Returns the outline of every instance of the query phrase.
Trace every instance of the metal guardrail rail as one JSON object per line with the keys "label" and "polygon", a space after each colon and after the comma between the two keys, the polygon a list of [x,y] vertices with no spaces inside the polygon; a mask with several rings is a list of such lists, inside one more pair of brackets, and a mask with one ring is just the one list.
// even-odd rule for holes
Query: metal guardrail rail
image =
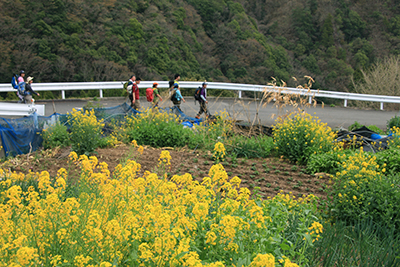
{"label": "metal guardrail rail", "polygon": [[[262,92],[266,90],[270,92],[279,92],[283,94],[298,94],[308,96],[310,104],[312,97],[319,97],[339,99],[344,100],[344,107],[347,107],[347,100],[353,100],[375,102],[380,102],[380,109],[383,110],[383,103],[400,103],[400,97],[394,96],[348,93],[332,91],[316,90],[310,90],[295,88],[281,88],[270,86],[245,84],[209,82],[208,83],[207,89],[217,89],[238,91],[239,98],[242,98],[242,91]],[[124,81],[116,81],[112,82],[70,82],[48,83],[34,83],[32,87],[36,91],[61,91],[62,99],[65,99],[65,91],[72,90],[99,90],[99,97],[103,99],[103,90],[108,89],[122,90]],[[158,88],[169,88],[168,81],[141,81],[139,88],[147,88],[152,86],[153,82],[157,82],[159,84]],[[196,88],[201,85],[202,82],[182,81],[180,83],[181,88]],[[9,83],[5,84],[0,84],[0,92],[16,92]]]}
{"label": "metal guardrail rail", "polygon": [[36,111],[37,115],[41,115],[39,116],[45,116],[45,105],[28,104],[10,103],[0,102],[0,116],[28,116],[34,114]]}

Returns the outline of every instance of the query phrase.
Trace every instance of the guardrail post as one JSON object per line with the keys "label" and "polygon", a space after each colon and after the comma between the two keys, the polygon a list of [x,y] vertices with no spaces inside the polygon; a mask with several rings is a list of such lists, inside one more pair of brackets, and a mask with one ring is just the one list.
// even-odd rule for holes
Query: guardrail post
{"label": "guardrail post", "polygon": [[65,99],[65,90],[62,90],[61,92],[62,96],[62,99]]}
{"label": "guardrail post", "polygon": [[100,91],[100,98],[103,98],[103,92],[101,88]]}
{"label": "guardrail post", "polygon": [[347,99],[345,99],[344,102],[344,107],[347,107]]}
{"label": "guardrail post", "polygon": [[312,104],[312,96],[309,96],[309,104]]}
{"label": "guardrail post", "polygon": [[380,105],[380,110],[383,110],[383,102],[381,102]]}
{"label": "guardrail post", "polygon": [[238,91],[239,95],[239,98],[243,97],[242,96],[242,91]]}

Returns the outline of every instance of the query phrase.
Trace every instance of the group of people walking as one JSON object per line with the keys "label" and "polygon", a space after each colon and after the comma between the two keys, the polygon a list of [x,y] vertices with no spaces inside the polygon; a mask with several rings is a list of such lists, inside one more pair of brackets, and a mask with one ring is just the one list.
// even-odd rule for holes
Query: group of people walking
{"label": "group of people walking", "polygon": [[33,77],[29,76],[26,80],[26,83],[25,80],[25,71],[21,70],[19,75],[17,79],[18,84],[17,95],[19,99],[19,103],[31,104],[33,101],[32,95],[34,94],[38,96],[41,95],[32,89]]}
{"label": "group of people walking", "polygon": [[[127,90],[130,103],[131,107],[139,111],[141,107],[140,102],[139,89],[138,85],[141,83],[141,78],[132,75],[128,82]],[[173,82],[170,82],[170,87],[168,93],[168,97],[172,102],[174,106],[177,110],[181,111],[180,106],[183,100],[184,104],[186,101],[182,95],[180,88],[179,82],[181,78],[179,74],[175,74]],[[196,119],[200,119],[200,116],[204,113],[208,118],[209,114],[207,108],[208,100],[207,102],[206,94],[207,82],[203,82],[199,90],[199,96],[196,100],[200,102],[200,109],[197,115],[196,114]],[[156,108],[159,107],[159,103],[163,100],[158,88],[158,83],[154,82],[152,88],[154,97],[152,101],[152,108]]]}
{"label": "group of people walking", "polygon": [[[33,102],[32,97],[33,94],[39,96],[40,94],[36,92],[32,89],[33,77],[29,76],[25,82],[25,71],[21,70],[19,75],[17,79],[18,86],[17,91],[17,95],[19,99],[19,103],[25,103],[29,104]],[[131,107],[136,110],[140,110],[141,108],[139,92],[139,86],[142,78],[132,75],[129,80],[127,84],[127,90],[130,103]],[[169,94],[168,98],[171,99],[172,103],[177,110],[181,112],[180,106],[183,100],[184,104],[186,101],[182,95],[180,88],[179,82],[181,78],[179,74],[175,74],[173,82],[170,82]],[[209,114],[207,108],[208,100],[207,102],[206,94],[207,82],[203,82],[201,86],[196,92],[198,92],[198,96],[195,100],[199,101],[200,105],[200,109],[195,118],[200,119],[200,116],[204,113],[207,117]],[[152,108],[157,108],[159,104],[163,99],[159,91],[158,87],[158,83],[154,82],[152,88],[153,92]]]}

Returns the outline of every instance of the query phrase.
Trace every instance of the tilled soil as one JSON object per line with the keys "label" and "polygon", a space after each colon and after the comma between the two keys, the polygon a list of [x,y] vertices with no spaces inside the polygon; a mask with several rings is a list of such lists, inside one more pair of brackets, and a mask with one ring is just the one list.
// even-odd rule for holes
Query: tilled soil
{"label": "tilled soil", "polygon": [[[271,158],[249,159],[239,158],[235,159],[228,156],[222,164],[230,179],[237,175],[241,180],[243,185],[263,198],[272,197],[279,193],[292,193],[297,197],[312,194],[324,199],[326,196],[325,188],[329,185],[330,181],[329,175],[323,173],[314,175],[306,174],[305,167],[292,164],[284,160],[277,158]],[[142,155],[132,146],[123,144],[112,148],[97,149],[94,155],[98,158],[99,162],[106,162],[111,173],[118,164],[123,163],[128,159],[132,159],[141,164],[141,175],[145,170],[154,171],[157,167],[159,157],[162,150],[168,150],[172,158],[171,163],[171,168],[168,173],[170,177],[176,174],[190,173],[194,179],[201,181],[204,177],[208,176],[208,172],[214,163],[210,152],[195,151],[184,148],[175,149],[171,148],[157,148],[145,147]],[[26,155],[21,155],[7,161],[1,163],[0,167],[6,170],[20,172],[25,174],[31,171],[35,172],[48,171],[51,177],[55,177],[59,168],[65,168],[69,173],[69,177],[77,177],[79,170],[75,165],[68,161],[68,156],[71,150],[68,146],[62,149],[58,148],[50,150],[42,150]]]}

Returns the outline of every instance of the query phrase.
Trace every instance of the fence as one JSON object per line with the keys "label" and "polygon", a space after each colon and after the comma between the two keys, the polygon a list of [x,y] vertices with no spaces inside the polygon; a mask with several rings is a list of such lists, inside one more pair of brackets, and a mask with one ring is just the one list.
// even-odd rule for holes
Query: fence
{"label": "fence", "polygon": [[[344,100],[344,107],[347,107],[348,100],[353,100],[375,102],[380,102],[380,109],[383,110],[383,103],[400,103],[400,97],[394,96],[348,93],[332,91],[314,90],[310,90],[294,88],[279,88],[270,86],[229,83],[208,82],[207,89],[217,89],[238,91],[239,98],[242,98],[242,91],[262,92],[265,90],[279,92],[283,94],[298,94],[308,96],[310,104],[312,97],[319,97],[339,99]],[[81,82],[39,83],[35,83],[33,87],[35,91],[61,91],[61,95],[62,99],[65,99],[65,91],[72,90],[99,90],[99,97],[103,99],[103,90],[112,89],[122,90],[122,86],[123,82],[119,81],[114,82]],[[196,88],[201,85],[202,82],[181,81],[180,84],[181,88]],[[11,84],[0,84],[0,92],[6,92],[15,91],[11,86]],[[139,87],[144,88],[151,87],[154,81],[142,81]],[[159,84],[158,88],[169,88],[168,81],[155,81]]]}

